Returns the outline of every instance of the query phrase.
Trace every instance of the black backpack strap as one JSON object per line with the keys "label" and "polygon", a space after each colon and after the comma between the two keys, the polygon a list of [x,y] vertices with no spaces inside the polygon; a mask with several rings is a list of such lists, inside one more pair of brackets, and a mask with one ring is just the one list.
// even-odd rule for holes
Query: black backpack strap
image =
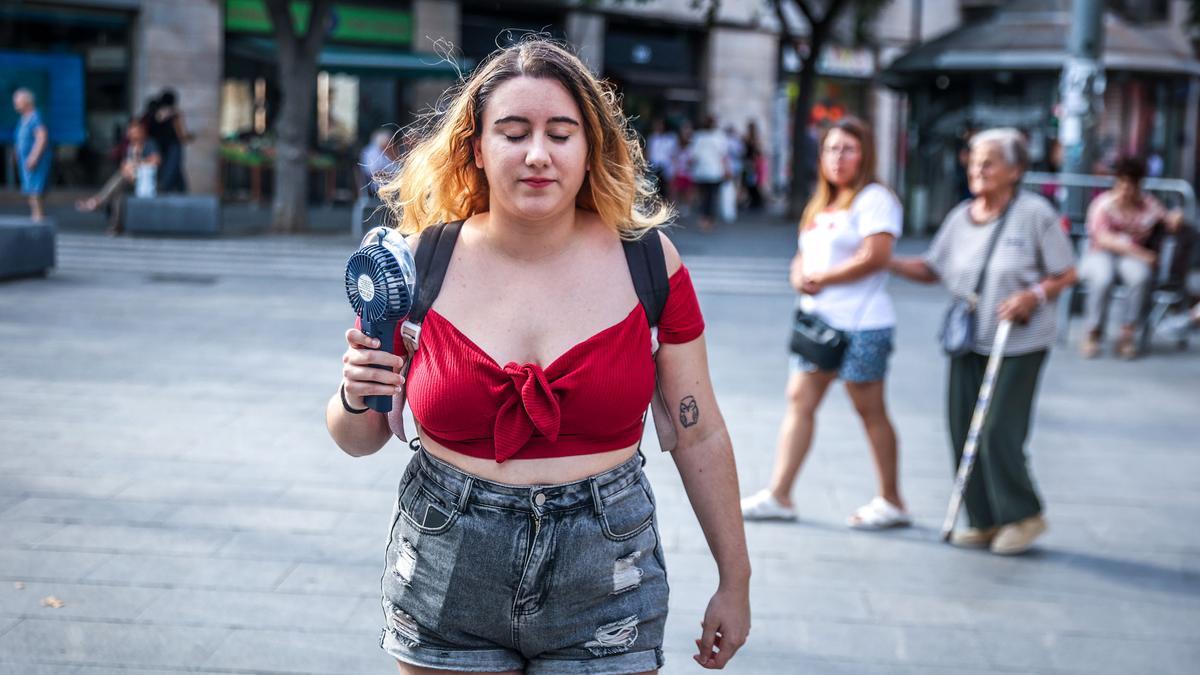
{"label": "black backpack strap", "polygon": [[420,236],[415,258],[417,280],[416,297],[413,307],[408,317],[408,321],[415,324],[420,324],[440,292],[463,222],[462,220],[449,223],[440,223],[425,229]]}
{"label": "black backpack strap", "polygon": [[[420,325],[439,294],[463,221],[440,223],[429,227],[421,232],[417,249],[414,255],[416,271],[416,296],[410,313],[401,326],[401,333],[408,356],[402,373],[406,378],[419,342]],[[402,413],[406,404],[406,389],[393,396],[393,409],[389,416],[389,425],[394,434],[403,440],[408,441]],[[414,417],[414,426],[418,426]],[[417,436],[412,441],[417,443]],[[417,449],[410,443],[412,449]]]}
{"label": "black backpack strap", "polygon": [[657,326],[666,304],[669,292],[669,282],[665,256],[659,232],[655,229],[636,240],[626,240],[622,242],[628,266],[637,297],[644,310],[648,323],[652,327]]}

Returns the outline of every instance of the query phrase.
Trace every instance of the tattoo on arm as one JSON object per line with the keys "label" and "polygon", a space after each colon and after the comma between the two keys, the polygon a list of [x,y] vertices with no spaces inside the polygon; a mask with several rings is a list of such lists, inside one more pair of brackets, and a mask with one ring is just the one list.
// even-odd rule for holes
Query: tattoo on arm
{"label": "tattoo on arm", "polygon": [[694,397],[689,395],[683,398],[680,404],[680,408],[679,415],[682,426],[686,428],[696,425],[698,422],[700,411],[697,403]]}

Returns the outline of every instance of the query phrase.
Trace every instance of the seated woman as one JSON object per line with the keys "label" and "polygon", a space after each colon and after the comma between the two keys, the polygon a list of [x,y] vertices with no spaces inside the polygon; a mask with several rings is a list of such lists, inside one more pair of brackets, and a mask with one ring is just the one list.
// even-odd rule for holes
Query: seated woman
{"label": "seated woman", "polygon": [[1140,185],[1146,174],[1145,161],[1133,158],[1124,158],[1117,162],[1115,169],[1116,181],[1113,188],[1097,196],[1088,208],[1087,221],[1089,247],[1081,263],[1080,276],[1087,289],[1085,315],[1086,334],[1081,349],[1084,358],[1094,358],[1099,353],[1110,290],[1117,279],[1129,289],[1121,315],[1121,330],[1115,345],[1115,351],[1122,359],[1132,359],[1138,354],[1134,339],[1135,326],[1142,312],[1157,255],[1147,244],[1155,226],[1167,216],[1167,211],[1158,200],[1142,191]]}
{"label": "seated woman", "polygon": [[126,131],[126,148],[123,159],[118,170],[94,196],[76,202],[77,211],[90,212],[111,204],[109,215],[110,224],[108,234],[119,234],[123,229],[121,218],[122,199],[118,198],[135,185],[139,168],[143,166],[159,167],[162,158],[154,141],[148,138],[144,125],[139,119],[132,118]]}

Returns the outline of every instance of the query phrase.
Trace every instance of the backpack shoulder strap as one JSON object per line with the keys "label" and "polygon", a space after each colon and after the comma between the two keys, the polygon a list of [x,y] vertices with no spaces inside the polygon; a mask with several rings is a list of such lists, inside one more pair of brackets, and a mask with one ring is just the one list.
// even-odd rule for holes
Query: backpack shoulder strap
{"label": "backpack shoulder strap", "polygon": [[626,240],[622,242],[627,263],[637,296],[651,327],[657,326],[666,304],[669,292],[669,282],[664,251],[658,230],[653,230],[636,240]]}
{"label": "backpack shoulder strap", "polygon": [[[402,374],[407,377],[419,342],[420,325],[439,294],[463,221],[440,223],[429,227],[421,232],[414,258],[416,270],[416,296],[410,313],[401,326],[403,343],[408,356]],[[393,434],[408,443],[403,416],[403,411],[406,405],[406,388],[393,396],[393,407],[387,418]],[[418,427],[414,417],[414,428]]]}
{"label": "backpack shoulder strap", "polygon": [[416,299],[407,321],[419,325],[436,299],[440,291],[463,221],[456,221],[449,223],[440,223],[425,229],[420,235],[418,247],[414,257],[417,277]]}
{"label": "backpack shoulder strap", "polygon": [[[635,241],[623,241],[624,251],[637,296],[643,308],[652,331],[651,344],[652,351],[657,352],[656,329],[669,296],[669,281],[664,251],[658,230],[653,230]],[[668,411],[660,383],[656,382],[651,401],[650,410],[661,450],[669,452],[674,450],[678,441],[673,419]]]}

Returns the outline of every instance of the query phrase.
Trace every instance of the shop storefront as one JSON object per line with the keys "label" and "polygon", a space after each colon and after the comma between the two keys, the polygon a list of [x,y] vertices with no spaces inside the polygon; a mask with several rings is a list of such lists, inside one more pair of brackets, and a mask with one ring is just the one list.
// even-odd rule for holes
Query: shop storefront
{"label": "shop storefront", "polygon": [[[821,133],[826,126],[847,116],[853,116],[870,122],[874,112],[871,105],[873,81],[876,71],[876,60],[873,51],[864,48],[856,49],[827,44],[823,49],[817,64],[814,93],[807,128],[814,148]],[[776,186],[782,188],[790,181],[792,120],[799,91],[796,79],[801,67],[800,58],[791,45],[784,43],[780,45],[780,71],[783,76],[776,95],[772,144],[780,150],[773,155],[772,175]]]}
{"label": "shop storefront", "polygon": [[[317,176],[313,183],[314,197],[326,202],[353,200],[362,178],[356,171],[358,154],[375,130],[385,128],[394,133],[415,119],[414,83],[422,78],[453,76],[464,62],[451,63],[436,55],[413,51],[412,15],[407,2],[365,3],[360,4],[338,3],[333,8],[332,27],[319,57],[310,166]],[[266,182],[260,174],[272,155],[272,124],[281,99],[270,19],[261,0],[226,0],[224,79],[221,92],[220,130],[223,193],[227,196],[262,200]],[[294,1],[292,11],[299,31],[306,30],[309,4]]]}
{"label": "shop storefront", "polygon": [[[130,71],[132,34],[136,3],[113,2],[110,7],[0,3],[0,88],[6,99],[0,107],[0,144],[10,147],[17,119],[6,95],[21,86],[33,90],[40,111],[49,128],[55,155],[52,187],[80,188],[98,185],[116,163],[113,154],[129,117],[136,112],[132,107]],[[9,161],[3,166],[3,184],[12,185],[15,180]]]}
{"label": "shop storefront", "polygon": [[[1053,172],[1059,170],[1057,149],[1060,71],[1066,57],[1063,37],[1070,31],[1067,12],[1037,12],[1010,7],[914,49],[891,64],[883,76],[887,84],[906,93],[912,105],[907,133],[906,226],[918,233],[932,232],[952,207],[967,195],[965,170],[959,155],[970,132],[991,127],[1016,127],[1028,134],[1033,168]],[[1095,128],[1092,173],[1107,173],[1119,156],[1142,156],[1156,175],[1194,179],[1197,125],[1194,107],[1188,104],[1190,88],[1197,87],[1200,66],[1187,47],[1160,28],[1129,24],[1112,13],[1105,19],[1105,51],[1106,87]]]}
{"label": "shop storefront", "polygon": [[663,118],[672,129],[677,129],[686,121],[695,124],[702,110],[705,99],[702,72],[705,34],[678,26],[663,29],[641,22],[635,24],[610,18],[604,40],[604,63],[603,74],[622,93],[625,110],[640,133],[646,134],[653,119]]}

